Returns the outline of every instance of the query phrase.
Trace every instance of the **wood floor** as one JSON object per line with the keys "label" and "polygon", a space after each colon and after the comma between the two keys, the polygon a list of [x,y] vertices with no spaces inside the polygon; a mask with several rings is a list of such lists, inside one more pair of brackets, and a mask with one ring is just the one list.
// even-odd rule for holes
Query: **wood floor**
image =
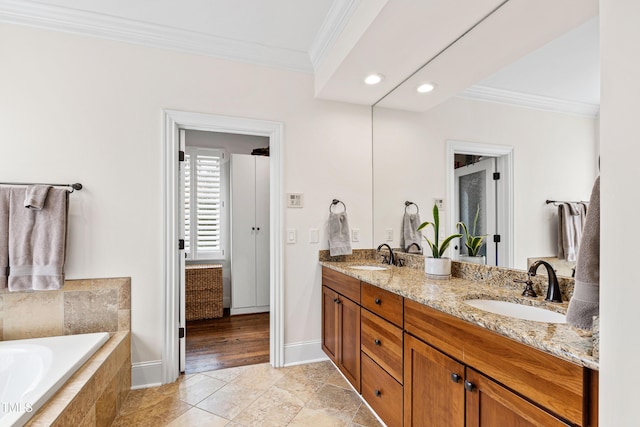
{"label": "wood floor", "polygon": [[186,337],[186,370],[187,374],[239,366],[269,362],[269,313],[264,313],[230,316],[226,312],[224,317],[218,319],[202,320],[187,322]]}

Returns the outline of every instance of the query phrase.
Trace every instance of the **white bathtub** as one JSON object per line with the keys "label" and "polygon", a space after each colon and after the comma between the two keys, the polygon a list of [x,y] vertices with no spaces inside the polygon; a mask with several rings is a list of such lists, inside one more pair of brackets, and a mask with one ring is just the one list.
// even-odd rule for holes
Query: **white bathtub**
{"label": "white bathtub", "polygon": [[24,425],[29,419],[73,374],[81,366],[109,339],[109,333],[94,333],[87,334],[7,341],[0,342],[0,427]]}

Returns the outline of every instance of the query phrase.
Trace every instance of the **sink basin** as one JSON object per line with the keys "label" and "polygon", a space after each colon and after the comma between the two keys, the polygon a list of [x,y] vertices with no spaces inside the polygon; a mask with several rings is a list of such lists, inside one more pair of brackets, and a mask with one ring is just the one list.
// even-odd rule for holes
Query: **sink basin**
{"label": "sink basin", "polygon": [[467,304],[479,309],[501,315],[526,320],[551,323],[566,323],[566,316],[560,313],[555,312],[542,308],[514,303],[505,301],[482,299],[474,299],[463,301]]}
{"label": "sink basin", "polygon": [[381,271],[389,269],[387,268],[389,267],[376,266],[363,265],[359,266],[351,266],[350,268],[359,270],[376,271]]}

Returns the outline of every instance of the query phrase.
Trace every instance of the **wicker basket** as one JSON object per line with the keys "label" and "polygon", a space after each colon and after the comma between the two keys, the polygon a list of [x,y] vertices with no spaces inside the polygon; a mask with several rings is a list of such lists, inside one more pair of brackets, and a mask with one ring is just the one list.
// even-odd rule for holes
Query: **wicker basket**
{"label": "wicker basket", "polygon": [[185,272],[186,280],[186,296],[185,300],[186,310],[186,321],[195,320],[218,318],[223,316],[223,296],[222,273],[222,265],[204,264],[206,265],[188,265]]}

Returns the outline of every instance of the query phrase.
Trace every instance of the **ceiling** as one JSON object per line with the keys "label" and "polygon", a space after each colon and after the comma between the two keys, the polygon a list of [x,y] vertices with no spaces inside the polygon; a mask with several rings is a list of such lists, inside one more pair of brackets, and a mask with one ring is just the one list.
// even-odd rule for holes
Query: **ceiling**
{"label": "ceiling", "polygon": [[[598,80],[597,33],[597,0],[421,0],[134,0],[0,0],[0,21],[33,26],[213,56],[233,60],[314,73],[316,97],[371,106],[422,66],[428,64],[408,81],[425,79],[430,71],[438,84],[437,94],[413,109],[427,109],[458,93],[468,97],[509,92],[529,94],[590,104],[599,104]],[[381,72],[386,78],[377,86],[364,86],[363,77],[370,72]],[[403,103],[401,91],[396,91],[398,96],[385,98],[382,102],[394,108]],[[561,59],[572,58],[568,66],[561,66]],[[575,31],[551,43],[554,39],[577,27]],[[521,57],[519,62],[503,68]]]}

